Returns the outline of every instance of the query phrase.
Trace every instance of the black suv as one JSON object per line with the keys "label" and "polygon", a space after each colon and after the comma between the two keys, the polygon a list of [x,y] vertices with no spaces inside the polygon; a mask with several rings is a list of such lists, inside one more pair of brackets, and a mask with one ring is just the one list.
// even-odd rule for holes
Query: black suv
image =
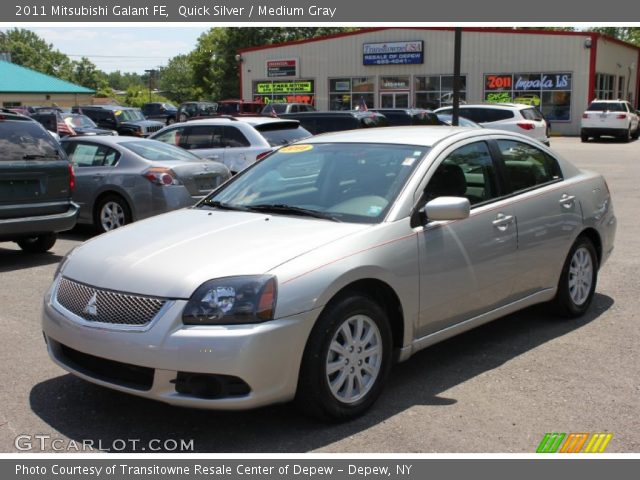
{"label": "black suv", "polygon": [[387,119],[390,126],[428,125],[442,125],[436,114],[430,110],[413,108],[379,108],[368,110],[383,114]]}
{"label": "black suv", "polygon": [[104,106],[77,106],[72,108],[72,113],[77,113],[85,115],[95,122],[98,127],[117,131],[119,135],[142,137],[146,137],[166,126],[160,122],[152,120],[146,120],[140,109],[113,105],[106,105]]}
{"label": "black suv", "polygon": [[167,125],[174,124],[177,120],[177,115],[178,109],[173,105],[169,103],[155,102],[147,103],[142,106],[141,110],[146,119],[159,121]]}
{"label": "black suv", "polygon": [[0,241],[15,241],[25,252],[45,252],[55,244],[57,232],[71,229],[75,225],[79,208],[71,199],[73,189],[75,185],[75,177],[71,163],[57,141],[37,122],[25,116],[13,113],[5,109],[0,109]]}
{"label": "black suv", "polygon": [[184,122],[190,119],[212,117],[217,115],[218,104],[214,102],[196,101],[188,101],[190,102],[185,102],[180,105],[177,112],[177,118],[179,122]]}
{"label": "black suv", "polygon": [[327,112],[308,112],[292,113],[279,115],[280,118],[287,119],[294,119],[298,120],[303,128],[315,135],[322,133],[356,129],[389,126],[389,122],[383,114],[371,111],[331,111]]}

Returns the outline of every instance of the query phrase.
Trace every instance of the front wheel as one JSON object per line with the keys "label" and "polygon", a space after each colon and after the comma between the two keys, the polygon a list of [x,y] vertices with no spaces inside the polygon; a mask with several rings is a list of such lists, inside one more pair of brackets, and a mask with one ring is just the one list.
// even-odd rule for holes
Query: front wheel
{"label": "front wheel", "polygon": [[47,233],[34,237],[24,238],[16,241],[22,250],[28,253],[42,253],[46,252],[52,248],[56,242],[57,238],[57,233]]}
{"label": "front wheel", "polygon": [[311,334],[305,350],[301,368],[296,399],[298,405],[304,412],[323,419],[348,420],[364,413],[375,401],[381,392],[391,365],[392,341],[388,317],[382,308],[369,297],[359,294],[345,296],[331,303],[321,315]]}
{"label": "front wheel", "polygon": [[562,316],[572,318],[581,316],[587,311],[592,301],[597,283],[598,259],[594,245],[587,237],[581,236],[576,241],[572,247],[566,259],[559,282],[556,296],[552,302],[555,312]]}

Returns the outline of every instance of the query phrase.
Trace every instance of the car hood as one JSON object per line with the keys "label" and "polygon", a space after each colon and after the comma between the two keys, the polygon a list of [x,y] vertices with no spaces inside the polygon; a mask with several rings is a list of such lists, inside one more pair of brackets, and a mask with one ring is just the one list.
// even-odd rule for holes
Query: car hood
{"label": "car hood", "polygon": [[189,298],[198,286],[210,279],[238,275],[263,274],[292,259],[336,240],[370,227],[369,225],[341,223],[309,218],[242,212],[201,209],[184,209],[151,218],[97,237],[74,250],[63,270],[65,277],[100,288],[167,298]]}
{"label": "car hood", "polygon": [[113,131],[105,129],[90,127],[74,127],[75,133],[82,135],[113,135]]}

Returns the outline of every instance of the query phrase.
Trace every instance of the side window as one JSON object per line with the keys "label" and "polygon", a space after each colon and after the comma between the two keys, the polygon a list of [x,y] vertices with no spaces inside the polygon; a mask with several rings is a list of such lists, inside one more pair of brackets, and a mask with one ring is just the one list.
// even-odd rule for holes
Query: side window
{"label": "side window", "polygon": [[503,158],[506,172],[512,191],[516,192],[529,189],[537,186],[542,185],[562,179],[562,174],[558,163],[556,159],[539,149],[528,144],[516,141],[508,140],[498,140],[497,142]]}
{"label": "side window", "polygon": [[236,148],[241,147],[246,147],[250,146],[250,143],[244,135],[238,128],[230,126],[222,126],[221,129],[222,138],[221,139],[221,146],[224,147]]}
{"label": "side window", "polygon": [[485,142],[476,142],[464,146],[454,151],[445,158],[434,173],[425,190],[426,202],[441,196],[448,196],[467,197],[472,205],[478,204],[498,197],[496,174],[489,149]]}
{"label": "side window", "polygon": [[213,148],[219,146],[217,141],[214,141],[214,130],[217,128],[213,126],[200,125],[202,126],[193,126],[185,128],[184,133],[185,137],[180,146],[187,149],[196,149]]}
{"label": "side window", "polygon": [[117,162],[119,158],[118,152],[106,146],[93,144],[77,143],[75,144],[75,148],[69,143],[65,145],[65,150],[68,154],[72,162],[78,167],[114,166]]}
{"label": "side window", "polygon": [[154,138],[155,140],[172,145],[177,146],[182,146],[180,142],[181,142],[184,136],[183,133],[184,128],[176,128],[167,130]]}
{"label": "side window", "polygon": [[[484,109],[478,108],[465,108],[461,107],[459,110],[459,116],[463,117],[478,123],[486,121],[485,119],[486,117],[483,113]],[[452,115],[453,111],[452,109],[445,113]]]}

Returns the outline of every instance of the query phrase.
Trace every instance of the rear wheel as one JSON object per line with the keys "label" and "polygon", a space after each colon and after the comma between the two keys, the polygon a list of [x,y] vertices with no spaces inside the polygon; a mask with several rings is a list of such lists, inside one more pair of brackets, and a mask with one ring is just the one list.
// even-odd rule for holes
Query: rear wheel
{"label": "rear wheel", "polygon": [[186,122],[187,120],[188,119],[186,114],[185,113],[181,113],[179,116],[179,122]]}
{"label": "rear wheel", "polygon": [[622,133],[620,137],[620,139],[624,142],[630,142],[632,137],[631,130],[630,126],[627,131]]}
{"label": "rear wheel", "polygon": [[51,249],[56,242],[57,238],[57,234],[52,232],[52,233],[43,234],[35,237],[31,237],[18,240],[17,243],[23,251],[30,253],[43,253]]}
{"label": "rear wheel", "polygon": [[587,237],[581,236],[576,241],[572,247],[566,259],[559,282],[556,296],[552,303],[554,309],[559,315],[570,318],[582,316],[588,309],[592,301],[597,283],[598,259],[594,245]]}
{"label": "rear wheel", "polygon": [[581,142],[583,142],[583,143],[588,141],[589,137],[584,131],[581,131]]}
{"label": "rear wheel", "polygon": [[391,365],[392,341],[388,318],[383,309],[369,297],[356,293],[339,299],[329,305],[318,320],[311,334],[305,350],[301,368],[296,399],[298,405],[304,412],[323,419],[347,420],[362,414],[373,404],[381,392]]}
{"label": "rear wheel", "polygon": [[124,226],[132,222],[131,211],[126,201],[118,195],[107,195],[96,206],[94,217],[94,225],[101,234]]}
{"label": "rear wheel", "polygon": [[640,136],[640,124],[635,130],[632,135],[632,138],[637,140]]}

